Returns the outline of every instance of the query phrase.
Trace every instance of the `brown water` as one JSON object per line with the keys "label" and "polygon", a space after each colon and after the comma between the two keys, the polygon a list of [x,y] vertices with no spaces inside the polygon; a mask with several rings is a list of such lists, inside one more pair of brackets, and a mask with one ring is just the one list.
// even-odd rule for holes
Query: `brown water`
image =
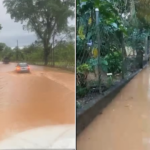
{"label": "brown water", "polygon": [[0,64],[0,139],[2,139],[18,132],[33,128],[47,125],[58,124],[74,124],[75,122],[75,74],[71,73],[64,72],[57,69],[52,69],[44,67],[31,66],[31,72],[29,75],[28,73],[18,74],[14,71],[16,64],[12,63],[6,65],[1,63]]}
{"label": "brown water", "polygon": [[77,139],[77,150],[150,150],[150,68],[146,68],[139,74],[123,89],[121,91],[116,97],[111,104],[108,105],[103,111],[102,115],[98,115],[90,125],[81,133]]}

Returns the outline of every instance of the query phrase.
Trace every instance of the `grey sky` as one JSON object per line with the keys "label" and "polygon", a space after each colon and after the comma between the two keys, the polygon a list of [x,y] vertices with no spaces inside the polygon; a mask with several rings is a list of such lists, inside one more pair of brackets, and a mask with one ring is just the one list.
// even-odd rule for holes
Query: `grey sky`
{"label": "grey sky", "polygon": [[[3,27],[1,31],[0,29],[0,41],[1,43],[5,43],[9,46],[11,47],[15,47],[17,43],[17,39],[19,43],[19,47],[23,47],[28,45],[35,41],[37,39],[35,34],[33,32],[29,32],[25,30],[23,30],[22,25],[23,24],[19,23],[13,22],[15,21],[11,19],[10,15],[6,13],[6,9],[3,5],[3,0],[0,0],[0,23],[2,26]],[[75,24],[75,20],[71,20],[70,19],[69,24],[73,25]]]}

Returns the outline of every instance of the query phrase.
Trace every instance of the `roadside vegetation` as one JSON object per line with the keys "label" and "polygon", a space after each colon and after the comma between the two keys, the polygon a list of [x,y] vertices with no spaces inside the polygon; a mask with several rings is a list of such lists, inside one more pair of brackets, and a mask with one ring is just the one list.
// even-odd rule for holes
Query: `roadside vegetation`
{"label": "roadside vegetation", "polygon": [[[32,44],[21,49],[17,47],[16,47],[12,49],[9,47],[4,43],[0,43],[0,57],[1,61],[4,57],[8,57],[9,58],[11,62],[27,62],[31,64],[40,65],[44,65],[44,55],[42,43],[35,41],[37,42],[33,43]],[[48,63],[47,66],[56,67],[57,67],[74,71],[75,53],[74,41],[68,41],[70,42],[64,41],[56,44],[55,49],[53,55],[49,55],[48,59]]]}
{"label": "roadside vegetation", "polygon": [[[150,5],[148,1],[144,0],[128,0],[124,1],[120,0],[81,0],[77,0],[77,33],[76,46],[77,71],[77,106],[78,108],[82,107],[96,96],[103,93],[111,87],[119,83],[122,79],[126,79],[133,73],[139,69],[143,67],[144,63],[146,63],[145,57],[143,55],[147,56],[147,52],[149,47],[149,43],[147,39],[150,33],[150,21],[149,17],[150,11]],[[99,8],[99,18],[96,18],[95,8]],[[98,19],[98,25],[95,23]],[[98,38],[98,32],[99,34],[99,41]]]}

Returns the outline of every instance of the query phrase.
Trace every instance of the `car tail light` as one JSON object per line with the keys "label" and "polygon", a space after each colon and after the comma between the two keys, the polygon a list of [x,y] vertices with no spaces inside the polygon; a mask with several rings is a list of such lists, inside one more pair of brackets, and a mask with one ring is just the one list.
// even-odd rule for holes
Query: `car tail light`
{"label": "car tail light", "polygon": [[28,65],[28,70],[30,70],[30,67]]}
{"label": "car tail light", "polygon": [[20,70],[20,67],[16,67],[16,70]]}

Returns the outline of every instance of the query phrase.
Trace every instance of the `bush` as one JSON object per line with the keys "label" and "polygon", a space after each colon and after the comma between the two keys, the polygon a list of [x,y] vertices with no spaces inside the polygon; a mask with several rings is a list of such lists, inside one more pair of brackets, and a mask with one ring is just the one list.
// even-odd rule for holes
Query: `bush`
{"label": "bush", "polygon": [[87,76],[90,70],[90,66],[87,64],[81,64],[83,65],[79,65],[77,68],[76,75],[77,73],[77,84],[81,86],[82,87],[86,87],[86,82]]}
{"label": "bush", "polygon": [[106,61],[107,59],[108,65],[108,72],[111,73],[116,74],[117,73],[121,73],[122,67],[122,53],[120,52],[112,52],[114,53],[110,53],[105,56]]}
{"label": "bush", "polygon": [[76,87],[76,93],[78,97],[76,98],[80,98],[85,96],[89,91],[87,87],[83,87],[79,85]]}

